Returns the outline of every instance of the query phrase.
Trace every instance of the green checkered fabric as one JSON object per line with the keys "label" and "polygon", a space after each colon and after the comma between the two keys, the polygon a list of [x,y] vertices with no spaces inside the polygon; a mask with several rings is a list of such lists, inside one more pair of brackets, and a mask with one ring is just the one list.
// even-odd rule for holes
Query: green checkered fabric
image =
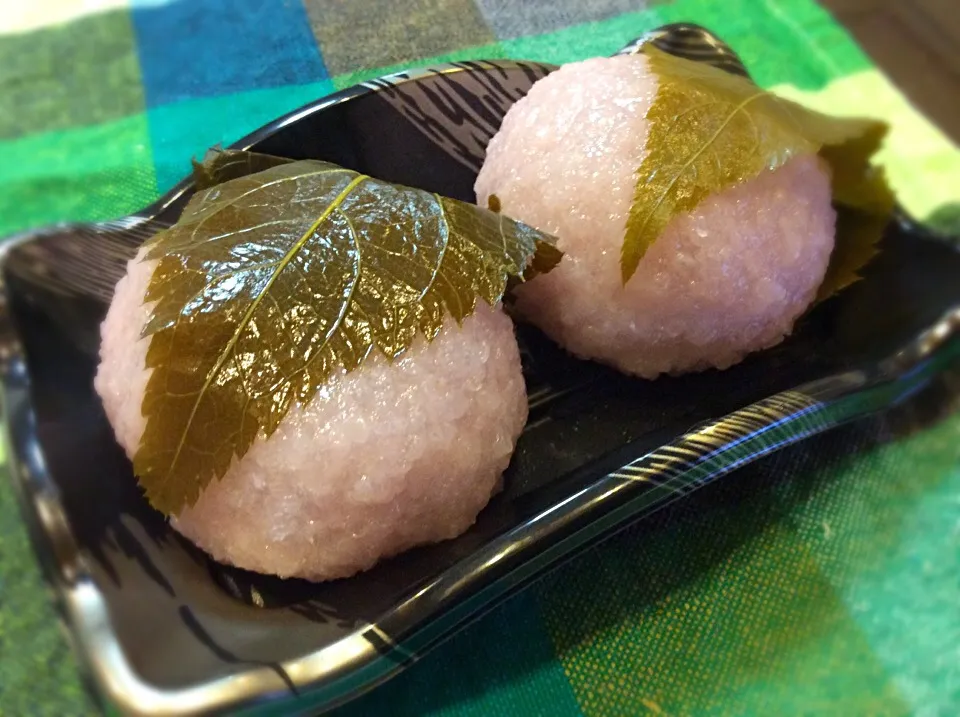
{"label": "green checkered fabric", "polygon": [[[949,386],[927,398],[867,424],[843,430],[739,472],[596,548],[497,609],[390,682],[343,709],[342,715],[837,715],[960,715],[960,413],[942,405]],[[190,159],[216,143],[229,143],[282,113],[340,88],[397,69],[454,59],[507,57],[561,63],[613,52],[651,27],[684,19],[709,26],[738,51],[760,84],[811,106],[838,114],[875,114],[894,127],[881,155],[901,202],[916,217],[960,226],[960,155],[945,137],[912,108],[832,18],[811,0],[412,0],[400,4],[383,0],[42,0],[3,8],[0,25],[0,235],[57,221],[111,219],[145,206],[187,173]],[[92,712],[27,540],[6,476],[0,482],[0,715],[74,715]]]}

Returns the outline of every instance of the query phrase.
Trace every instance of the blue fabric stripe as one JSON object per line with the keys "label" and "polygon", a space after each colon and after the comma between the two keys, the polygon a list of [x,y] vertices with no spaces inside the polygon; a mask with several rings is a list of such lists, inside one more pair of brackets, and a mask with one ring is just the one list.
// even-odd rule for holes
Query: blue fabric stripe
{"label": "blue fabric stripe", "polygon": [[184,100],[266,88],[299,85],[326,80],[329,76],[303,6],[299,0],[272,3],[268,0],[207,0],[201,3],[190,0],[177,0],[164,4],[143,0],[133,0],[132,16],[137,36],[142,75],[148,108]]}

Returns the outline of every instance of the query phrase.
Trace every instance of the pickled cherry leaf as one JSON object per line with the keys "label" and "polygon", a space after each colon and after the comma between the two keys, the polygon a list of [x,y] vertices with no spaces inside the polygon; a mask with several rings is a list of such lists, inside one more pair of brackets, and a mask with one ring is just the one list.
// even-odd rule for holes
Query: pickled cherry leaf
{"label": "pickled cherry leaf", "polygon": [[257,437],[270,436],[294,404],[307,404],[334,372],[358,369],[374,348],[392,361],[416,342],[435,338],[448,315],[459,323],[474,312],[478,299],[494,306],[501,300],[508,278],[551,269],[561,257],[548,235],[477,206],[385,182],[321,161],[282,162],[265,170],[220,183],[194,195],[177,224],[156,237],[144,257],[157,262],[145,299],[153,306],[142,334],[150,339],[146,364],[152,371],[141,407],[147,423],[133,466],[152,506],[171,515],[194,503],[205,486],[224,475],[232,461],[243,456]]}
{"label": "pickled cherry leaf", "polygon": [[271,155],[241,150],[226,150],[216,147],[207,152],[202,162],[192,161],[194,184],[198,190],[206,189],[224,182],[295,161],[290,159]]}
{"label": "pickled cherry leaf", "polygon": [[636,185],[621,252],[621,273],[624,284],[632,277],[642,257],[674,216],[690,211],[709,196],[759,176],[762,171],[778,169],[796,156],[818,152],[830,167],[835,205],[855,210],[843,224],[844,234],[838,231],[835,255],[845,257],[842,274],[834,277],[834,286],[847,285],[870,257],[894,202],[881,173],[870,162],[887,130],[886,124],[873,120],[830,117],[764,91],[745,78],[699,62],[678,58],[647,44],[643,50],[658,81],[658,90],[647,114],[649,133],[646,144],[648,151],[637,171]]}
{"label": "pickled cherry leaf", "polygon": [[823,147],[821,154],[830,164],[833,170],[833,198],[837,214],[835,246],[827,270],[816,297],[817,304],[857,281],[860,277],[860,270],[879,252],[878,243],[894,210],[895,198],[887,182],[882,168],[869,164],[869,158],[879,147],[882,136],[874,132],[846,145]]}
{"label": "pickled cherry leaf", "polygon": [[828,265],[825,276],[818,290],[814,303],[820,303],[860,279],[859,271],[878,253],[878,239],[882,234],[888,222],[888,218],[846,207],[838,207],[836,229],[838,239]]}

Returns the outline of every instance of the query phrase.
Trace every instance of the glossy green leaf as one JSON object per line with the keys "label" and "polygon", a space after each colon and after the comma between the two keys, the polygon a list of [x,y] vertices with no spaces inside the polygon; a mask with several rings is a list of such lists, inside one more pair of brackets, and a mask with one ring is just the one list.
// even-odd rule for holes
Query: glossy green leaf
{"label": "glossy green leaf", "polygon": [[866,134],[857,142],[823,148],[820,153],[829,163],[833,171],[832,181],[834,202],[837,214],[835,245],[825,277],[818,291],[816,302],[821,302],[860,279],[860,271],[878,252],[878,244],[895,207],[895,198],[887,182],[882,168],[870,164],[869,159],[879,147],[882,135],[876,132]]}
{"label": "glossy green leaf", "polygon": [[374,348],[392,360],[408,349],[418,336],[432,341],[448,314],[460,322],[474,311],[478,299],[494,306],[502,297],[509,276],[523,276],[529,266],[546,272],[561,258],[550,237],[494,212],[419,190],[392,185],[321,161],[301,161],[282,164],[214,186],[193,196],[178,224],[156,237],[146,257],[158,262],[145,300],[156,303],[143,333],[151,338],[146,365],[153,370],[141,407],[148,423],[133,465],[152,505],[170,515],[193,503],[209,481],[222,477],[235,457],[243,456],[257,436],[270,435],[294,404],[307,404],[335,371],[357,369]]}
{"label": "glossy green leaf", "polygon": [[[643,49],[658,80],[657,94],[647,115],[649,121],[648,152],[638,170],[636,188],[621,253],[622,281],[628,281],[645,253],[674,216],[693,210],[705,198],[758,176],[763,171],[781,167],[793,157],[817,152],[831,165],[835,201],[858,210],[854,216],[869,217],[888,216],[892,204],[889,191],[870,161],[888,128],[882,123],[871,120],[828,117],[762,90],[748,80],[704,64],[672,56],[649,44]],[[856,245],[861,246],[866,235],[858,225]],[[858,269],[862,264],[855,261],[843,265]],[[838,233],[838,247],[848,239]],[[849,257],[850,253],[842,249],[837,253]]]}
{"label": "glossy green leaf", "polygon": [[193,176],[195,185],[198,190],[206,189],[228,181],[294,161],[290,159],[276,156],[241,150],[224,150],[217,147],[208,151],[202,162],[193,161]]}

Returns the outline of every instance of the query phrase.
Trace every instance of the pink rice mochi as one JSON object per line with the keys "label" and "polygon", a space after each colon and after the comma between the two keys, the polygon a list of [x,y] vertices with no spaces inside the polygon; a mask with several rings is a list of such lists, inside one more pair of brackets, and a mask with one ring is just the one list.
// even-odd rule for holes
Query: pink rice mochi
{"label": "pink rice mochi", "polygon": [[[468,529],[499,486],[527,417],[527,399],[513,323],[501,309],[481,302],[460,328],[451,318],[431,344],[422,339],[391,365],[376,351],[356,372],[338,374],[305,406],[293,408],[270,438],[258,440],[244,457],[234,462],[226,474],[205,488],[196,504],[170,519],[173,527],[217,560],[254,571],[318,581],[346,577],[413,546],[453,538]],[[102,328],[101,362],[94,382],[118,441],[130,457],[134,456],[146,424],[140,407],[150,373],[144,366],[149,339],[139,337],[150,308],[142,303],[154,266],[137,258],[130,262],[127,274],[119,283]]]}
{"label": "pink rice mochi", "polygon": [[527,96],[512,106],[488,148],[486,159],[475,185],[478,204],[486,206],[489,195],[496,194],[504,214],[557,236],[565,257],[556,269],[517,288],[517,311],[575,355],[613,365],[621,371],[647,378],[731,366],[751,353],[777,344],[790,333],[797,318],[810,306],[824,277],[834,244],[835,221],[828,170],[817,156],[797,156],[781,167],[707,198],[691,212],[674,218],[643,258],[626,287],[622,284],[619,258],[638,168],[646,154],[647,114],[658,85],[643,55],[592,59],[567,65],[537,82]]}

